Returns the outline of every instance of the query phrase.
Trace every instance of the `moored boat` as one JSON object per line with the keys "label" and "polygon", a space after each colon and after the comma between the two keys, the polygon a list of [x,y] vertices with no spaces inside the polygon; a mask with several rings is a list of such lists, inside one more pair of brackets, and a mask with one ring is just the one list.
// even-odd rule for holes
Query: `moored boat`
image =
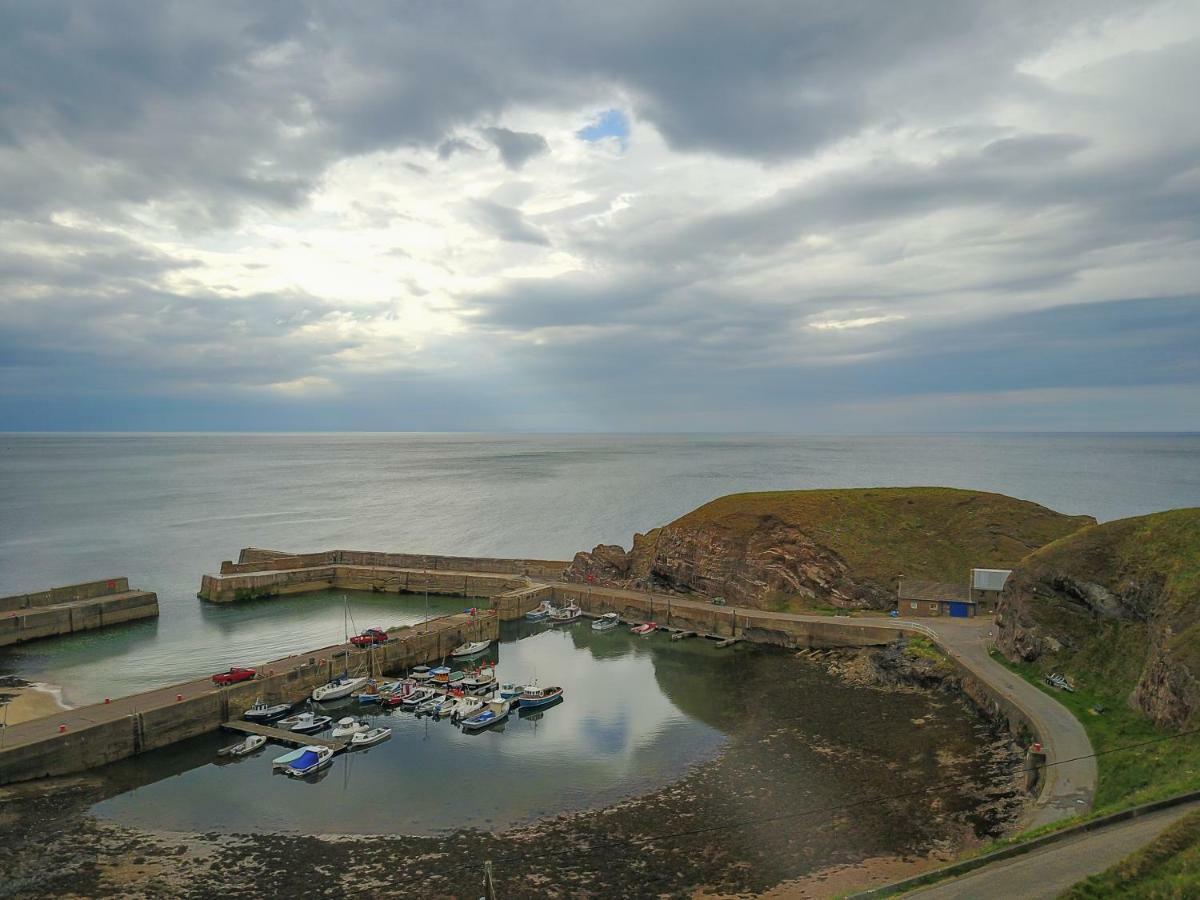
{"label": "moored boat", "polygon": [[549,619],[552,624],[565,624],[573,622],[579,619],[582,613],[581,608],[576,604],[572,602],[565,607],[552,611],[549,615]]}
{"label": "moored boat", "polygon": [[463,696],[458,699],[452,708],[450,715],[451,721],[457,721],[472,716],[483,708],[484,704],[483,700],[477,697]]}
{"label": "moored boat", "polygon": [[411,668],[409,677],[414,680],[419,681],[426,681],[433,677],[433,671],[428,665],[419,665]]}
{"label": "moored boat", "polygon": [[436,692],[431,688],[419,688],[410,694],[402,699],[402,704],[405,708],[414,709],[436,696]]}
{"label": "moored boat", "polygon": [[485,641],[465,642],[454,649],[451,653],[451,658],[464,658],[474,656],[484,652],[493,643],[489,640]]}
{"label": "moored boat", "polygon": [[269,722],[282,717],[291,711],[293,704],[289,703],[268,704],[260,699],[242,714],[246,721]]}
{"label": "moored boat", "polygon": [[433,677],[429,683],[435,686],[446,687],[450,685],[456,685],[466,677],[466,673],[461,671],[453,671],[448,667],[443,666],[433,669]]}
{"label": "moored boat", "polygon": [[228,756],[239,757],[248,755],[260,749],[266,745],[267,741],[266,737],[259,735],[250,735],[242,741],[230,746],[223,748],[217,752],[219,756]]}
{"label": "moored boat", "polygon": [[287,775],[294,777],[303,777],[315,772],[331,763],[335,752],[329,747],[315,745],[302,748],[300,754],[283,769]]}
{"label": "moored boat", "polygon": [[525,619],[531,621],[543,621],[556,609],[549,600],[543,600],[536,608],[525,613]]}
{"label": "moored boat", "polygon": [[390,738],[392,734],[392,729],[385,727],[375,727],[363,732],[355,734],[350,739],[349,746],[353,749],[369,747],[382,742]]}
{"label": "moored boat", "polygon": [[316,688],[312,691],[311,700],[319,702],[327,702],[347,697],[364,686],[369,680],[368,676],[361,676],[351,677],[345,673],[326,684]]}
{"label": "moored boat", "polygon": [[508,700],[512,700],[518,697],[525,690],[525,686],[513,683],[505,683],[500,686],[499,690],[500,698]]}
{"label": "moored boat", "polygon": [[655,631],[657,627],[656,623],[652,622],[648,622],[630,628],[630,633],[637,635],[646,635]]}
{"label": "moored boat", "polygon": [[563,696],[563,687],[553,686],[545,688],[530,686],[517,698],[520,709],[534,709],[548,705],[557,701]]}
{"label": "moored boat", "polygon": [[297,733],[310,734],[318,732],[328,727],[332,722],[332,717],[325,715],[318,716],[311,712],[306,712],[280,720],[277,724],[280,727]]}
{"label": "moored boat", "polygon": [[620,625],[620,619],[617,613],[611,612],[603,615],[593,621],[591,625],[592,630],[597,631],[606,631],[614,629]]}
{"label": "moored boat", "polygon": [[458,684],[464,689],[470,691],[482,688],[487,688],[492,686],[496,683],[495,669],[491,666],[482,666],[475,672],[469,674]]}
{"label": "moored boat", "polygon": [[508,717],[511,706],[508,700],[499,699],[490,701],[478,712],[461,720],[461,725],[464,731],[476,731],[493,726],[503,721]]}
{"label": "moored boat", "polygon": [[283,770],[287,768],[304,753],[305,747],[301,747],[290,751],[272,760],[272,764],[273,770]]}
{"label": "moored boat", "polygon": [[344,717],[338,721],[336,726],[331,733],[331,737],[336,738],[345,737],[349,737],[355,734],[369,730],[370,726],[368,722],[356,720],[352,717]]}

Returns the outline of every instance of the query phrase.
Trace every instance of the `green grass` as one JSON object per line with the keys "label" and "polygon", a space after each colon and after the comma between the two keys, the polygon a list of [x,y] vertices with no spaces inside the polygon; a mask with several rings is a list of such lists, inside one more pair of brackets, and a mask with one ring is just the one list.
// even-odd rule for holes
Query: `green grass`
{"label": "green grass", "polygon": [[1085,879],[1061,895],[1061,900],[1099,900],[1112,897],[1145,898],[1190,898],[1200,896],[1200,811],[1189,815],[1171,825],[1154,841],[1101,874]]}

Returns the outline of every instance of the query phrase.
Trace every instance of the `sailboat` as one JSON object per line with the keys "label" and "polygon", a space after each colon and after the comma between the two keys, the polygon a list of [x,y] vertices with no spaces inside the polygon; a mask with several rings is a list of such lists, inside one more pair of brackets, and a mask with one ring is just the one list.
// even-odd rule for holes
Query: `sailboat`
{"label": "sailboat", "polygon": [[[370,679],[370,674],[359,676],[350,676],[348,670],[339,675],[326,684],[315,688],[310,696],[312,700],[318,702],[327,702],[344,698],[359,691]],[[344,595],[344,640],[349,641],[349,611],[348,600]],[[373,654],[373,648],[369,651]]]}

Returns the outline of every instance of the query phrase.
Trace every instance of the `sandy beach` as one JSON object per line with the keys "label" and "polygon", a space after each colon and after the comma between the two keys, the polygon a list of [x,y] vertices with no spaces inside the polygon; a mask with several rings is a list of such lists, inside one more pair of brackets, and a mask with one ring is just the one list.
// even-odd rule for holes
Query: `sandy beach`
{"label": "sandy beach", "polygon": [[41,684],[27,684],[13,687],[4,686],[0,688],[0,722],[12,725],[49,715],[69,707],[62,703],[60,691],[52,686]]}

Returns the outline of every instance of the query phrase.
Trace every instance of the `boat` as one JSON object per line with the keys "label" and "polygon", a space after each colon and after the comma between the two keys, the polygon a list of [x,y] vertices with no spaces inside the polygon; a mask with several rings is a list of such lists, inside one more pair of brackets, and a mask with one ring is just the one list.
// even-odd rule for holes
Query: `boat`
{"label": "boat", "polygon": [[272,760],[272,766],[273,770],[282,770],[287,768],[304,754],[305,746],[292,750]]}
{"label": "boat", "polygon": [[217,751],[219,756],[228,756],[239,757],[248,755],[262,748],[267,742],[267,738],[260,735],[250,735],[240,742]]}
{"label": "boat", "polygon": [[486,641],[465,642],[454,649],[451,653],[451,658],[463,658],[477,655],[487,650],[492,642],[490,640]]}
{"label": "boat", "polygon": [[652,622],[648,622],[630,628],[630,633],[637,635],[646,635],[655,631],[657,627],[656,623]]}
{"label": "boat", "polygon": [[379,702],[381,692],[381,688],[374,679],[369,679],[360,692],[351,695],[361,704],[370,704]]}
{"label": "boat", "polygon": [[364,748],[376,745],[390,738],[392,734],[392,729],[387,727],[376,727],[368,730],[354,734],[351,738],[349,743],[350,749]]}
{"label": "boat", "polygon": [[499,690],[499,694],[502,699],[513,700],[526,690],[524,685],[517,684],[509,682],[501,684]]}
{"label": "boat", "polygon": [[441,697],[432,714],[437,718],[443,718],[451,715],[461,695],[460,693],[451,693]]}
{"label": "boat", "polygon": [[466,677],[466,673],[459,671],[453,671],[448,667],[442,666],[432,670],[433,674],[431,681],[432,685],[444,687],[457,684]]}
{"label": "boat", "polygon": [[564,624],[573,622],[579,619],[581,615],[581,608],[576,604],[572,602],[568,606],[552,611],[549,615],[549,620],[554,624]]}
{"label": "boat", "polygon": [[456,721],[473,715],[482,709],[484,705],[484,700],[476,697],[463,696],[458,698],[451,711],[450,716],[452,721]]}
{"label": "boat", "polygon": [[419,665],[412,668],[409,677],[417,681],[426,681],[433,677],[433,672],[429,666],[423,665]]}
{"label": "boat", "polygon": [[536,608],[525,613],[525,619],[529,621],[542,621],[546,619],[555,608],[549,600],[543,600]]}
{"label": "boat", "polygon": [[614,629],[620,625],[620,619],[618,614],[610,612],[603,615],[593,621],[591,625],[592,630],[597,631],[606,631]]}
{"label": "boat", "polygon": [[352,717],[344,717],[338,721],[336,726],[331,733],[331,737],[336,738],[345,737],[349,737],[355,734],[369,730],[371,726],[365,721],[361,721],[357,720]]}
{"label": "boat", "polygon": [[434,697],[424,701],[417,706],[414,711],[416,715],[420,716],[427,715],[434,715],[445,698],[436,694]]}
{"label": "boat", "polygon": [[297,733],[312,734],[325,729],[332,723],[332,717],[325,715],[318,716],[311,712],[306,712],[280,720],[277,724],[280,727]]}
{"label": "boat", "polygon": [[461,725],[464,731],[476,731],[493,726],[503,721],[508,717],[510,710],[510,701],[500,699],[490,701],[479,711],[472,715],[461,720]]}
{"label": "boat", "polygon": [[328,765],[332,762],[334,754],[333,749],[323,746],[314,745],[301,748],[301,753],[284,768],[286,774],[292,777],[304,777],[311,774]]}
{"label": "boat", "polygon": [[488,688],[493,687],[496,681],[495,670],[493,666],[483,666],[475,672],[468,675],[459,682],[459,686],[466,690],[470,691],[482,688]]}
{"label": "boat", "polygon": [[269,722],[282,717],[291,711],[293,704],[289,703],[268,704],[263,701],[259,700],[243,713],[243,718],[248,721]]}
{"label": "boat", "polygon": [[436,692],[431,688],[419,688],[402,699],[401,704],[404,708],[414,709],[429,700],[436,696]]}
{"label": "boat", "polygon": [[312,700],[318,702],[327,702],[347,697],[361,688],[370,680],[368,676],[361,676],[351,677],[345,673],[326,684],[314,689],[311,696]]}
{"label": "boat", "polygon": [[535,686],[530,686],[517,698],[520,709],[534,709],[545,706],[558,701],[563,695],[563,688],[556,686],[542,688]]}

